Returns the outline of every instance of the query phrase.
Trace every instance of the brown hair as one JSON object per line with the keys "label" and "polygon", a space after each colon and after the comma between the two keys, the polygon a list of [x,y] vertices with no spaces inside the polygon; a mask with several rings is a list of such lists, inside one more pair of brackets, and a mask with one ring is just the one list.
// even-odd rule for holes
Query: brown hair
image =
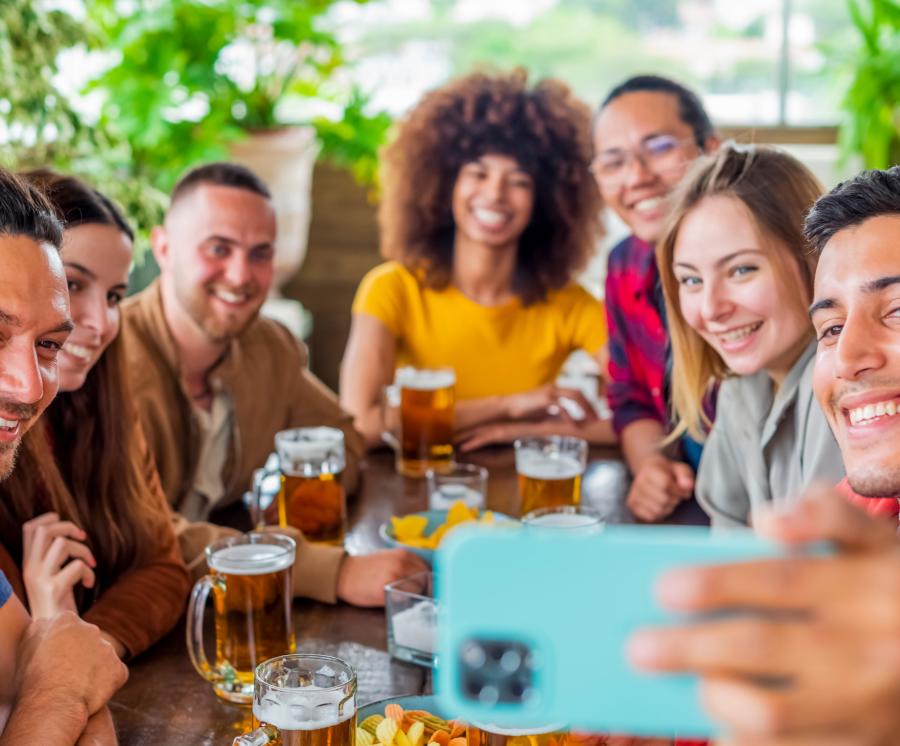
{"label": "brown hair", "polygon": [[714,155],[700,158],[675,192],[663,236],[657,247],[657,260],[664,293],[672,352],[671,405],[676,424],[670,440],[687,433],[701,442],[711,423],[703,408],[704,399],[712,384],[729,376],[730,372],[722,359],[684,319],[680,306],[678,282],[673,270],[675,246],[682,221],[703,199],[712,196],[725,196],[739,200],[753,217],[762,239],[773,238],[789,249],[790,255],[775,252],[775,260],[782,264],[781,278],[788,284],[792,266],[799,269],[801,288],[790,288],[792,297],[805,306],[811,299],[816,260],[803,234],[803,217],[823,191],[820,182],[803,164],[789,154],[772,148],[725,146]]}
{"label": "brown hair", "polygon": [[185,172],[174,186],[170,198],[170,209],[179,201],[202,185],[224,186],[251,192],[256,194],[266,199],[271,199],[271,194],[267,186],[259,176],[247,167],[240,164],[229,162],[215,162],[194,167]]}
{"label": "brown hair", "polygon": [[451,82],[425,96],[400,125],[395,139],[382,153],[383,200],[379,212],[383,256],[397,260],[418,275],[429,288],[446,288],[451,279],[455,227],[452,215],[452,192],[461,167],[487,153],[510,156],[534,178],[535,196],[531,219],[520,239],[513,290],[527,304],[544,299],[548,291],[565,286],[588,259],[600,234],[599,195],[587,168],[591,157],[590,110],[563,83],[547,78],[528,88],[526,71],[520,69],[493,75],[476,73]]}
{"label": "brown hair", "polygon": [[[34,428],[25,436],[19,464],[7,481],[0,485],[0,535],[4,545],[19,562],[22,555],[22,524],[44,512],[52,511],[86,530],[88,544],[97,561],[97,593],[143,560],[161,521],[169,520],[151,499],[148,484],[148,457],[136,432],[136,422],[124,370],[125,363],[122,336],[116,337],[89,373],[81,389],[60,393]],[[113,226],[131,235],[123,216],[111,202],[79,180],[42,170],[25,176],[45,192],[66,228],[90,222]],[[80,607],[91,605],[82,597]]]}

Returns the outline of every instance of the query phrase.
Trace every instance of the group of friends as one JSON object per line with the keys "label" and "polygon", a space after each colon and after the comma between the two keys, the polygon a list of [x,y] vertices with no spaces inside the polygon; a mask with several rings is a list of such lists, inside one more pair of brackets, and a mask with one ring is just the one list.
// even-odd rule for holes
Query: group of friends
{"label": "group of friends", "polygon": [[[759,618],[715,618],[688,627],[643,631],[631,640],[630,659],[647,670],[692,672],[702,676],[705,706],[740,746],[883,745],[900,742],[900,542],[897,535],[900,448],[894,435],[900,399],[900,167],[862,173],[827,192],[800,161],[777,149],[722,144],[697,95],[659,75],[633,77],[612,90],[594,113],[557,80],[530,85],[523,72],[469,75],[429,93],[401,122],[383,157],[380,225],[385,259],[358,286],[338,397],[308,371],[305,348],[283,327],[258,313],[272,285],[276,221],[268,187],[246,167],[222,162],[192,168],[174,187],[164,222],[150,233],[161,276],[147,289],[125,301],[134,234],[121,210],[83,180],[46,170],[0,174],[0,734],[0,743],[116,743],[106,703],[127,678],[126,662],[162,638],[182,615],[191,580],[204,572],[203,547],[236,529],[227,528],[280,429],[325,424],[343,430],[347,453],[344,487],[354,492],[364,450],[378,445],[384,428],[382,397],[398,366],[452,367],[456,374],[456,440],[462,452],[531,435],[576,435],[598,444],[618,442],[633,478],[625,503],[639,521],[660,522],[694,496],[717,527],[743,525],[785,545],[831,541],[833,555],[673,571],[660,582],[660,601],[679,612],[762,605],[785,613]],[[297,536],[294,594],[328,602],[379,605],[385,584],[424,568],[419,558],[399,549],[354,557]],[[603,304],[574,281],[601,237],[601,205],[617,213],[632,232],[610,255]],[[601,418],[584,392],[555,383],[565,360],[578,349],[593,357],[604,375],[612,419]]]}

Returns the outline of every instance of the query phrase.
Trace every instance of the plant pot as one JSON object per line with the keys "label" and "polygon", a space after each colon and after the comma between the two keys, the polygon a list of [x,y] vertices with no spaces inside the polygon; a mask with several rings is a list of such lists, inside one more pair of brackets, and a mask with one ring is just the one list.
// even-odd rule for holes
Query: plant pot
{"label": "plant pot", "polygon": [[230,148],[233,161],[248,167],[264,181],[271,191],[276,212],[278,231],[274,264],[274,279],[270,296],[279,297],[281,287],[300,269],[306,254],[311,211],[312,174],[319,148],[314,129],[310,127],[292,126],[269,131],[250,132],[245,139],[232,144]]}

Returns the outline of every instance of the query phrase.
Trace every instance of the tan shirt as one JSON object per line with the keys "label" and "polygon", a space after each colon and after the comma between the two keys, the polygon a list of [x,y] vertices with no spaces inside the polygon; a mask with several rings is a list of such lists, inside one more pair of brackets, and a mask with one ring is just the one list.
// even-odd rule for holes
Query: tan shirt
{"label": "tan shirt", "polygon": [[[233,430],[222,474],[224,492],[217,508],[238,503],[251,484],[253,470],[263,465],[273,447],[274,433],[290,427],[320,425],[338,427],[344,432],[347,464],[343,479],[349,493],[356,488],[363,441],[353,428],[351,416],[341,409],[334,394],[308,370],[306,350],[283,326],[259,316],[233,342],[221,361],[210,373],[210,386],[229,395],[233,409]],[[196,480],[202,444],[201,433],[189,398],[183,389],[177,349],[164,317],[158,281],[123,304],[123,333],[128,363],[127,368],[138,414],[157,464],[163,489],[174,511],[185,509]],[[342,555],[341,549],[302,542],[298,546],[294,577],[296,594],[333,602]],[[184,558],[195,577],[205,571],[203,549],[209,542],[234,531],[180,516],[176,528]]]}
{"label": "tan shirt", "polygon": [[199,459],[192,486],[181,508],[181,513],[190,520],[208,520],[211,512],[225,497],[225,488],[222,477],[232,438],[233,422],[233,409],[228,395],[222,391],[213,394],[210,411],[194,406],[194,412],[201,440]]}
{"label": "tan shirt", "polygon": [[832,486],[844,477],[844,469],[840,451],[812,391],[812,377],[816,343],[812,341],[786,377],[774,398],[771,380],[765,372],[724,380],[718,395],[715,423],[704,447],[697,477],[695,492],[698,501],[711,517],[713,526],[736,526],[749,525],[753,509],[765,504],[790,504],[815,480]]}

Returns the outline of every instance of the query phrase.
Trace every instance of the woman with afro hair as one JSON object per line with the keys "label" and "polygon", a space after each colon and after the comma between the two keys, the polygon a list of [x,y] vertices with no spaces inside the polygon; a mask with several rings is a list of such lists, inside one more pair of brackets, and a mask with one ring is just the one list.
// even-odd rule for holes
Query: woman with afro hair
{"label": "woman with afro hair", "polygon": [[572,279],[593,251],[600,234],[599,198],[588,169],[591,154],[589,109],[561,82],[546,79],[529,88],[524,70],[507,73],[467,75],[427,94],[404,120],[382,159],[383,199],[379,214],[382,253],[388,261],[369,272],[360,284],[353,305],[353,322],[341,370],[341,401],[370,446],[378,444],[382,430],[381,395],[399,367],[452,368],[456,374],[456,428],[463,450],[530,435],[574,434],[598,443],[614,440],[609,421],[601,420],[582,392],[554,384],[569,353],[580,349],[601,360],[606,339],[604,307]]}

